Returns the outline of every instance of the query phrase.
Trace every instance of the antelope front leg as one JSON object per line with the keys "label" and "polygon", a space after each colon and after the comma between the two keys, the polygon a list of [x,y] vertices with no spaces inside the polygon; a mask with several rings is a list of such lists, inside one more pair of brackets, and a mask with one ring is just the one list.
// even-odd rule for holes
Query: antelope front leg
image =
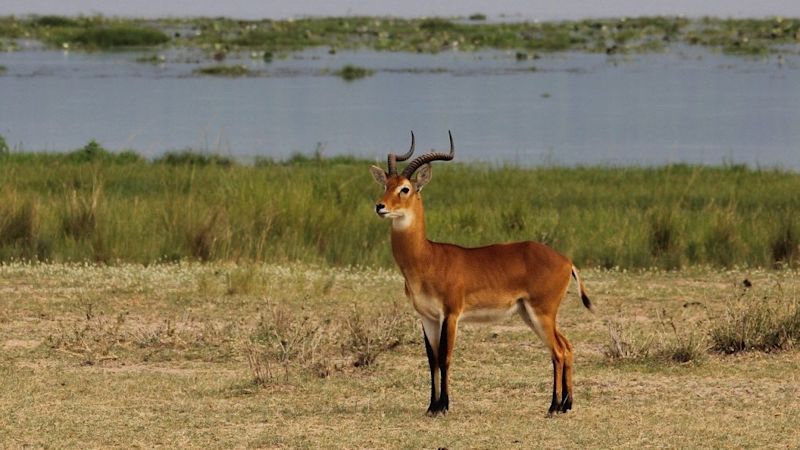
{"label": "antelope front leg", "polygon": [[431,380],[431,390],[430,401],[427,413],[429,415],[436,415],[436,406],[439,399],[439,392],[438,388],[439,382],[439,364],[437,356],[439,345],[439,338],[441,331],[441,324],[437,321],[423,318],[423,333],[427,356],[429,364]]}
{"label": "antelope front leg", "polygon": [[438,358],[441,380],[441,387],[438,400],[431,411],[433,415],[440,414],[446,414],[449,409],[449,368],[452,360],[452,356],[457,332],[457,317],[453,315],[447,315],[442,323],[439,344]]}

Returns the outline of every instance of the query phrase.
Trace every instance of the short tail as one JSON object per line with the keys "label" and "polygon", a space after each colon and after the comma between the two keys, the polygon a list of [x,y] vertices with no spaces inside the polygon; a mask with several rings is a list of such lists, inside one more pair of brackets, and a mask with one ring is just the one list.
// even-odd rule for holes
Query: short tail
{"label": "short tail", "polygon": [[593,306],[587,294],[584,286],[580,278],[577,268],[573,264],[571,273],[578,285],[581,298],[584,306],[592,312],[594,312]]}

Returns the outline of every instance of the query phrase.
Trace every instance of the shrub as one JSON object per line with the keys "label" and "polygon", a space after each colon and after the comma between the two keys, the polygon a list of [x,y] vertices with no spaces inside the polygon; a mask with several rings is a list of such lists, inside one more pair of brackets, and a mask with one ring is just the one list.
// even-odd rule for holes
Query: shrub
{"label": "shrub", "polygon": [[365,318],[360,311],[354,309],[346,323],[347,340],[343,347],[345,351],[353,355],[353,367],[367,367],[373,365],[381,354],[410,341],[411,331],[410,321],[407,316],[400,313],[400,308],[396,304],[393,311],[370,318]]}
{"label": "shrub", "polygon": [[686,331],[679,331],[673,319],[669,319],[666,323],[671,327],[672,333],[667,333],[663,335],[656,353],[656,357],[664,360],[679,363],[699,362],[704,360],[707,356],[708,345],[705,335],[699,332],[695,327],[690,324],[682,324],[681,329]]}
{"label": "shrub", "polygon": [[110,153],[94,140],[92,140],[82,148],[71,152],[66,155],[66,160],[75,163],[83,163],[101,160],[110,160]]}
{"label": "shrub", "polygon": [[335,73],[346,81],[352,81],[370,76],[374,74],[374,71],[366,68],[350,65],[345,65],[344,67]]}
{"label": "shrub", "polygon": [[696,331],[694,327],[688,324],[681,325],[681,330],[688,329],[688,332],[680,331],[672,319],[666,320],[662,318],[660,322],[662,330],[652,333],[646,333],[634,334],[627,330],[618,322],[612,322],[608,323],[609,341],[604,353],[609,359],[638,362],[677,363],[699,362],[705,359],[708,346],[704,335]]}
{"label": "shrub", "polygon": [[133,151],[128,150],[117,153],[113,153],[104,148],[103,146],[94,140],[92,140],[81,148],[68,153],[63,156],[64,160],[71,163],[81,164],[86,163],[102,162],[118,164],[131,164],[145,161],[140,155]]}
{"label": "shrub", "polygon": [[[328,365],[320,357],[320,351],[325,335],[322,325],[308,317],[299,318],[290,311],[279,307],[273,307],[269,312],[261,314],[259,321],[245,347],[245,351],[252,374],[254,383],[261,385],[271,382],[275,379],[274,367],[283,368],[284,380],[288,381],[289,374],[292,367],[298,366],[302,368],[317,368]],[[317,371],[322,375],[324,371]]]}
{"label": "shrub", "polygon": [[652,338],[646,338],[635,336],[623,328],[622,324],[618,322],[608,322],[608,329],[609,341],[604,351],[605,355],[611,359],[618,360],[640,360],[649,356],[652,344]]}
{"label": "shrub", "polygon": [[231,166],[235,165],[235,162],[232,158],[214,154],[207,154],[195,152],[191,150],[185,150],[177,152],[167,152],[161,157],[153,161],[158,164],[165,164],[174,166],[189,165],[206,166],[210,165]]}
{"label": "shrub", "polygon": [[800,341],[800,297],[787,295],[779,286],[766,294],[755,288],[745,288],[731,301],[724,315],[711,329],[710,334],[714,350],[729,354],[752,350],[768,352],[789,349]]}

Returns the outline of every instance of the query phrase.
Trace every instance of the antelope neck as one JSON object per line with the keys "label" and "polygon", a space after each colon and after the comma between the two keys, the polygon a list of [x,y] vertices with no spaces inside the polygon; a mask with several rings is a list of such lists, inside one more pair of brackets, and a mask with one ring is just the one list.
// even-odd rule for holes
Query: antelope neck
{"label": "antelope neck", "polygon": [[407,267],[414,264],[417,261],[428,258],[430,254],[430,243],[426,238],[424,214],[421,205],[417,208],[414,208],[413,215],[410,219],[410,223],[404,228],[392,226],[392,231],[391,238],[393,255],[397,263],[402,267]]}

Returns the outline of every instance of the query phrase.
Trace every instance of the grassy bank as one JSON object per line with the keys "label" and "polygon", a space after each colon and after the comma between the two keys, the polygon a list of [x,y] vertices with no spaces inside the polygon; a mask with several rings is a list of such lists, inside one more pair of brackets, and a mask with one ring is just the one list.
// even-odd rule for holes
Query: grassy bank
{"label": "grassy bank", "polygon": [[[298,156],[286,162],[261,161],[246,167],[224,157],[184,153],[169,154],[157,161],[147,161],[132,152],[109,153],[93,142],[84,148],[64,155],[6,153],[0,157],[0,261],[27,259],[46,261],[151,262],[183,260],[250,260],[276,262],[297,261],[336,265],[393,266],[389,246],[389,222],[377,219],[372,207],[380,191],[367,172],[370,162],[344,158],[321,159]],[[580,267],[644,267],[676,268],[691,265],[772,267],[776,265],[797,265],[800,259],[800,174],[775,170],[753,170],[742,167],[699,167],[680,165],[652,168],[538,168],[492,167],[452,163],[434,165],[434,179],[425,194],[429,238],[472,246],[512,240],[541,240],[573,258]]]}
{"label": "grassy bank", "polygon": [[576,347],[575,410],[551,420],[544,418],[550,398],[551,363],[538,338],[517,317],[489,325],[461,325],[452,369],[451,414],[433,420],[424,415],[428,397],[428,369],[418,321],[403,297],[403,281],[396,271],[323,268],[305,265],[241,265],[214,263],[142,266],[42,265],[0,265],[0,290],[4,302],[0,314],[0,442],[9,447],[104,448],[112,447],[251,448],[540,448],[554,445],[569,448],[705,447],[710,442],[721,448],[790,448],[800,440],[800,353],[796,351],[738,351],[733,356],[715,348],[717,335],[748,314],[740,314],[741,303],[758,312],[761,303],[788,313],[800,311],[797,272],[787,271],[688,269],[680,272],[583,270],[583,278],[598,310],[594,315],[584,309],[573,289],[564,301],[559,318],[560,327]]}
{"label": "grassy bank", "polygon": [[800,40],[800,20],[791,18],[729,19],[706,18],[694,20],[672,17],[615,18],[557,22],[485,23],[479,14],[468,20],[439,18],[409,19],[378,17],[353,17],[247,21],[216,18],[140,20],[96,17],[75,17],[45,16],[25,18],[0,17],[0,39],[33,38],[52,46],[95,49],[153,46],[165,44],[182,45],[206,49],[217,54],[240,50],[272,52],[284,52],[322,46],[332,48],[368,48],[385,51],[437,52],[454,49],[469,51],[484,49],[522,50],[533,52],[572,51],[617,53],[657,51],[675,44],[699,45],[736,54],[755,55],[773,52],[792,52],[792,46]]}

